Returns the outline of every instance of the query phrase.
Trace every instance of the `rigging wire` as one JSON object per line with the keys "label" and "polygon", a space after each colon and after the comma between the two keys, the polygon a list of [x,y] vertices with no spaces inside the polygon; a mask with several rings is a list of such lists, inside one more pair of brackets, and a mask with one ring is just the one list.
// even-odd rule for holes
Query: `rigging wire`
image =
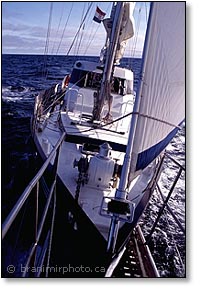
{"label": "rigging wire", "polygon": [[80,38],[80,39],[77,50],[77,56],[79,54],[80,46],[82,41],[85,28],[85,22],[83,25],[82,32]]}
{"label": "rigging wire", "polygon": [[[178,256],[179,262],[182,268],[182,271],[185,272],[185,266],[183,262],[183,260],[180,253],[180,250],[179,250],[173,234],[172,230],[170,230],[171,239],[172,239],[172,243],[174,247],[175,251],[176,251]],[[168,228],[170,229],[170,225],[168,212],[170,215],[170,211],[166,208],[165,207],[163,214],[163,216],[166,221]],[[155,191],[158,197],[162,204],[165,201],[163,196],[162,195],[162,194],[158,187],[157,188],[156,186]],[[168,167],[170,163],[170,159],[168,157],[166,161],[166,166]],[[166,231],[167,237],[168,241],[169,239],[169,237]],[[174,227],[174,229],[176,233],[176,229]],[[177,224],[173,224],[174,226]],[[161,221],[158,222],[161,223]],[[168,245],[169,247],[169,244]]]}
{"label": "rigging wire", "polygon": [[65,23],[65,25],[63,29],[61,38],[57,49],[56,54],[57,55],[60,49],[61,44],[63,40],[65,32],[69,19],[71,15],[74,3],[73,1],[70,9],[69,14]]}
{"label": "rigging wire", "polygon": [[[137,115],[143,117],[148,118],[155,121],[163,123],[178,129],[179,129],[180,131],[181,127],[174,124],[170,123],[166,121],[149,115],[141,114],[142,113],[131,111],[133,112],[127,113],[127,114],[120,117],[110,122],[105,124],[98,127],[97,125],[94,127],[83,131],[79,131],[82,133],[82,132],[86,132],[92,130],[100,129],[104,127],[115,123],[116,122],[121,120],[129,116],[135,114],[133,115]],[[75,133],[75,134],[79,132],[71,132],[71,133]]]}
{"label": "rigging wire", "polygon": [[56,38],[58,37],[61,23],[63,17],[64,9],[64,2],[61,9],[61,14],[58,25],[56,33],[56,37],[55,37],[52,49],[52,54],[53,54],[56,43]]}
{"label": "rigging wire", "polygon": [[[183,262],[183,259],[182,258],[176,242],[174,236],[173,232],[171,230],[170,232],[172,239],[173,244],[176,252],[177,252],[178,258],[183,271],[184,273],[185,271],[185,266]],[[168,226],[170,229],[170,225],[167,215],[167,209],[165,209],[164,212],[164,216]]]}
{"label": "rigging wire", "polygon": [[140,29],[141,16],[142,2],[140,5],[138,17],[136,27],[136,37],[134,37],[134,40],[132,53],[131,55],[132,59],[135,57],[136,53],[136,48],[138,40],[138,37]]}
{"label": "rigging wire", "polygon": [[[84,21],[80,31],[77,37],[76,43],[74,47],[74,53],[75,57],[77,57],[79,52],[80,45],[83,33],[83,32],[85,25],[85,21]],[[84,7],[82,12],[81,21],[80,19],[80,24],[82,23],[85,12],[86,7],[86,3],[84,3]],[[80,37],[80,41],[79,39]]]}
{"label": "rigging wire", "polygon": [[88,14],[93,4],[93,2],[91,2],[82,21],[78,29],[72,42],[68,50],[66,55],[68,56],[72,48],[79,33]]}
{"label": "rigging wire", "polygon": [[[95,31],[93,33],[94,27],[94,25],[91,25],[92,29],[89,37],[88,40],[85,51],[84,50],[84,55],[87,53],[88,49],[90,46],[96,35],[98,31],[101,26],[98,24],[97,23],[97,27]],[[109,4],[106,9],[106,11],[105,9],[107,15],[109,8],[111,4],[109,2]]]}
{"label": "rigging wire", "polygon": [[96,29],[96,30],[95,32],[95,25],[92,25],[93,20],[91,20],[92,16],[91,18],[91,12],[93,11],[91,11],[89,16],[88,19],[89,20],[91,21],[89,22],[88,20],[87,26],[88,24],[88,33],[90,28],[90,33],[88,39],[87,37],[87,42],[85,46],[86,47],[84,52],[83,55],[85,55],[87,51],[89,45],[87,45],[91,43],[91,37],[93,40],[93,35],[96,34],[97,29],[98,30],[100,26],[99,23]]}
{"label": "rigging wire", "polygon": [[90,47],[91,44],[94,39],[95,36],[100,27],[99,24],[95,31],[93,35],[94,36],[91,36],[93,31],[91,31],[91,35],[89,36],[87,45],[83,54],[84,55],[86,55],[87,52],[89,47]]}
{"label": "rigging wire", "polygon": [[[41,118],[45,116],[44,112],[45,113],[48,112],[48,111],[56,102],[62,98],[66,91],[65,89],[64,91],[60,93],[59,97],[54,99],[53,103],[52,103],[46,108],[44,110],[42,115],[40,115]],[[77,83],[85,78],[85,75],[82,75],[84,76],[75,83],[73,85],[70,89],[72,90],[77,84]],[[54,92],[50,95],[49,95],[47,99],[50,97],[52,97],[56,95],[55,92],[55,88],[51,87],[50,90],[52,89],[53,91]],[[48,100],[44,100],[43,106],[44,105],[45,105]]]}
{"label": "rigging wire", "polygon": [[[93,11],[91,10],[89,15],[88,16],[88,20],[86,24],[87,28],[87,31],[89,35],[89,37],[87,37],[87,42],[85,46],[87,50],[88,43],[90,42],[91,37],[93,34],[95,29],[95,25],[92,25],[93,21],[92,19],[91,21],[92,17],[92,13]],[[84,56],[86,52],[84,52],[83,54]],[[98,24],[98,28],[100,27]]]}
{"label": "rigging wire", "polygon": [[[97,125],[91,124],[94,126],[88,129],[83,130],[78,132],[77,131],[71,132],[69,133],[76,134],[83,133],[95,130],[105,128],[103,127],[111,125],[133,114],[133,112],[131,112],[127,114],[114,120],[110,122],[99,126]],[[67,126],[64,126],[64,128],[67,128]]]}
{"label": "rigging wire", "polygon": [[50,7],[49,19],[47,33],[45,46],[44,57],[43,73],[43,76],[46,81],[48,73],[47,68],[47,58],[49,46],[50,32],[51,28],[52,16],[53,6],[53,2],[51,2]]}

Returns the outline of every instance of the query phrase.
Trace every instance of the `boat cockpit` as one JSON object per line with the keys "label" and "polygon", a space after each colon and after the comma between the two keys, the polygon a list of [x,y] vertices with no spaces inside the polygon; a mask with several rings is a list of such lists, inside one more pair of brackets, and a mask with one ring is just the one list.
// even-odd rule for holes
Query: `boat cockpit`
{"label": "boat cockpit", "polygon": [[[65,102],[65,109],[69,117],[74,121],[78,118],[80,123],[85,117],[91,119],[95,105],[95,96],[99,93],[101,85],[103,73],[103,69],[97,62],[81,61],[77,61],[74,66],[66,92],[64,100]],[[121,117],[126,114],[131,112],[133,109],[134,100],[133,85],[133,72],[125,68],[115,67],[111,85],[110,88],[110,92],[112,96],[112,102],[111,113],[114,119]],[[105,101],[103,111],[103,115],[107,115],[105,114],[108,113],[108,106]],[[125,120],[122,120],[121,125],[123,124]]]}

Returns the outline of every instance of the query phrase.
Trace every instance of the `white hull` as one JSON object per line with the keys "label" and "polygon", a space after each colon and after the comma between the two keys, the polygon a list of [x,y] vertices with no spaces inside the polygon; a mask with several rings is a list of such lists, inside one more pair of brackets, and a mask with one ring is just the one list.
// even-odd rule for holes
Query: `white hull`
{"label": "white hull", "polygon": [[[83,154],[80,151],[80,147],[83,139],[89,138],[91,142],[96,140],[100,144],[106,141],[111,142],[115,139],[116,144],[125,146],[127,141],[127,136],[122,136],[113,132],[102,131],[101,129],[94,130],[83,133],[76,133],[79,135],[80,143],[78,144],[72,143],[67,141],[71,134],[74,136],[74,132],[86,131],[89,127],[82,125],[70,126],[71,119],[67,115],[65,111],[62,111],[60,117],[56,110],[45,122],[42,132],[35,131],[34,138],[38,151],[43,158],[47,158],[62,134],[60,123],[66,131],[66,141],[64,141],[61,148],[58,166],[58,175],[64,185],[73,197],[75,199],[78,176],[79,173],[77,167],[74,168],[74,160],[79,160]],[[107,241],[110,224],[110,218],[100,215],[100,208],[102,203],[102,199],[106,197],[114,198],[116,189],[109,185],[99,184],[96,182],[89,182],[80,188],[80,193],[78,203],[82,209],[104,238]],[[134,202],[136,207],[137,207],[142,198],[145,193],[145,190],[152,178],[155,170],[155,165],[151,165],[138,176],[132,183],[129,190],[128,199]],[[112,159],[118,159],[118,164],[123,164],[124,152],[111,150]],[[124,223],[122,221],[119,226],[122,227]],[[76,122],[75,114],[74,114],[73,118]],[[104,176],[103,167],[102,170],[102,176]]]}

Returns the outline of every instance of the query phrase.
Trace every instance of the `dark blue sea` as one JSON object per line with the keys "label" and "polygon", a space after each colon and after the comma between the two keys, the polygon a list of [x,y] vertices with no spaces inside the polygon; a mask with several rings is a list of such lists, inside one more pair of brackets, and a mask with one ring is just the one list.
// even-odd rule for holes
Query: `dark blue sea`
{"label": "dark blue sea", "polygon": [[[1,109],[2,131],[2,218],[3,221],[35,173],[37,168],[36,155],[35,148],[30,135],[30,122],[33,111],[35,96],[42,90],[61,81],[66,74],[71,72],[73,64],[76,59],[75,56],[49,56],[46,58],[40,55],[2,55],[2,98]],[[179,229],[170,214],[166,210],[153,235],[149,245],[159,270],[161,277],[185,277],[185,237]],[[183,172],[179,181],[170,200],[170,205],[175,212],[184,227],[185,225],[185,176]],[[185,164],[185,126],[172,141],[167,149],[169,154],[184,166]],[[148,235],[153,222],[157,215],[161,201],[158,193],[155,192],[145,214],[141,223],[145,235]],[[174,163],[169,160],[165,162],[164,170],[160,180],[160,186],[166,196],[172,184],[178,169]],[[134,86],[137,88],[141,63],[141,59],[125,59],[120,63],[124,67],[132,67],[135,77]],[[83,57],[87,60],[97,60],[97,57]]]}

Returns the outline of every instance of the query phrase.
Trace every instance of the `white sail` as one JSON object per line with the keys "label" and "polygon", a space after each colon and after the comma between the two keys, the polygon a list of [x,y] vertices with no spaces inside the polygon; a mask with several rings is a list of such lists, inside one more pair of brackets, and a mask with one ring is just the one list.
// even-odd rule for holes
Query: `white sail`
{"label": "white sail", "polygon": [[119,64],[121,58],[123,57],[124,53],[127,43],[128,39],[132,38],[134,35],[134,30],[135,30],[134,26],[134,22],[133,13],[135,5],[135,2],[125,2],[124,6],[124,10],[121,27],[121,30],[118,42],[118,48],[116,52],[115,61],[116,64]]}
{"label": "white sail", "polygon": [[129,39],[133,37],[134,33],[134,22],[133,13],[135,5],[135,2],[126,2],[125,1],[123,10],[124,9],[122,21],[121,26],[121,32],[119,38],[119,43],[121,43],[121,42]]}
{"label": "white sail", "polygon": [[[124,2],[123,7],[123,14],[120,29],[120,33],[117,45],[117,48],[115,58],[115,63],[119,65],[120,60],[123,56],[126,46],[128,39],[132,38],[134,34],[135,28],[133,13],[135,5],[135,2]],[[111,35],[111,30],[113,23],[113,17],[116,7],[117,6],[113,6],[113,9],[111,13],[111,17],[103,20],[103,22],[105,29],[107,33],[107,39],[110,39]],[[103,47],[102,54],[106,50],[108,43],[107,43],[104,48]]]}
{"label": "white sail", "polygon": [[143,78],[140,84],[142,86],[137,90],[138,106],[134,140],[133,141],[132,159],[129,177],[130,182],[136,173],[136,172],[144,168],[154,159],[158,156],[174,136],[177,131],[177,126],[184,120],[185,112],[185,2],[156,2],[152,4],[149,20],[149,28],[146,39],[142,71]]}

